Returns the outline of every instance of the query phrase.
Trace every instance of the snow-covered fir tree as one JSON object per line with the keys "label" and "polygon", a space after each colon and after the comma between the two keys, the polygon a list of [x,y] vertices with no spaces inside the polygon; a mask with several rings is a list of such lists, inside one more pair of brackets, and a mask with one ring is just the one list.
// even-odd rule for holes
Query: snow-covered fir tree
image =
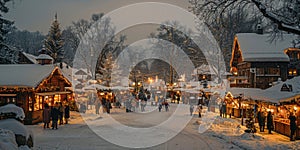
{"label": "snow-covered fir tree", "polygon": [[8,13],[9,9],[6,5],[9,2],[13,0],[0,0],[0,63],[10,64],[11,63],[17,63],[17,57],[18,51],[13,47],[7,44],[6,38],[7,36],[13,28],[13,26],[14,22],[7,19],[3,17],[3,13],[4,14]]}
{"label": "snow-covered fir tree", "polygon": [[107,87],[110,86],[111,79],[111,75],[113,67],[113,56],[111,52],[109,52],[105,55],[105,59],[103,61],[99,62],[99,67],[97,71],[96,76],[97,80],[101,80],[101,84],[107,86]]}
{"label": "snow-covered fir tree", "polygon": [[246,132],[251,133],[256,133],[256,128],[254,123],[255,121],[254,114],[253,110],[247,110],[247,113],[246,126],[247,127]]}
{"label": "snow-covered fir tree", "polygon": [[101,80],[101,84],[108,87],[109,86],[120,86],[121,84],[122,76],[121,78],[122,72],[121,67],[115,63],[117,62],[114,61],[114,57],[112,53],[113,52],[108,52],[105,56],[105,57],[103,61],[99,62],[97,71],[96,72],[96,78],[97,80]]}
{"label": "snow-covered fir tree", "polygon": [[62,38],[62,34],[60,28],[59,23],[57,19],[57,14],[55,14],[55,18],[54,21],[53,21],[46,39],[44,44],[46,48],[47,52],[46,53],[51,56],[54,60],[54,63],[57,63],[62,61],[64,55],[64,51],[63,48],[64,42]]}

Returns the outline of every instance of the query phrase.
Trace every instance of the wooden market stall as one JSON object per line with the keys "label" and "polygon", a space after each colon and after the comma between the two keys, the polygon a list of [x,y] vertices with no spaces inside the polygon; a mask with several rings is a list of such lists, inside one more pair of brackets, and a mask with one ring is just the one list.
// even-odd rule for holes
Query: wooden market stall
{"label": "wooden market stall", "polygon": [[271,111],[273,116],[274,131],[281,134],[288,136],[290,136],[290,122],[289,117],[291,113],[295,114],[297,119],[296,139],[300,139],[300,127],[299,129],[300,123],[300,77],[295,77],[291,79],[284,82],[281,82],[274,86],[265,90],[263,90],[251,96],[251,99],[256,101],[258,105],[258,110],[262,110],[260,111],[267,113],[265,112]]}
{"label": "wooden market stall", "polygon": [[251,97],[256,94],[262,92],[262,90],[257,88],[230,88],[226,94],[224,99],[226,104],[226,111],[227,115],[228,115],[239,118],[244,117],[246,117],[246,112],[254,108],[255,102]]}
{"label": "wooden market stall", "polygon": [[66,89],[65,87],[71,87],[71,82],[64,76],[59,68],[52,64],[47,65],[31,64],[24,64],[20,65],[0,65],[1,74],[0,75],[0,107],[9,103],[13,103],[20,107],[24,110],[26,116],[24,122],[26,124],[34,124],[42,121],[42,111],[44,108],[44,104],[47,103],[52,106],[57,102],[69,101],[73,99],[72,91]]}

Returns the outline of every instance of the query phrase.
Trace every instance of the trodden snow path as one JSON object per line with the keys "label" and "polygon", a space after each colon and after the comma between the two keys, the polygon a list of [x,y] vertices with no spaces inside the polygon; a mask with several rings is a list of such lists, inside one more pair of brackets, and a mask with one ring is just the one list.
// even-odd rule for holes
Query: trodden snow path
{"label": "trodden snow path", "polygon": [[[225,149],[273,149],[297,149],[300,145],[300,141],[293,142],[289,142],[288,137],[283,136],[276,133],[270,135],[263,133],[259,133],[252,137],[243,132],[244,127],[238,129],[239,120],[217,117],[210,129],[200,134],[199,132],[199,123],[204,124],[206,123],[202,121],[202,118],[198,118],[196,112],[193,117],[181,132],[166,142],[145,149],[158,150],[183,150],[187,149],[192,150],[207,150],[216,149],[220,150]],[[95,150],[102,149],[100,150],[131,149],[113,144],[100,137],[89,127],[80,114],[76,112],[72,112],[71,115],[70,124],[59,126],[58,130],[44,129],[43,128],[42,124],[36,125],[29,125],[28,128],[31,129],[34,134],[35,144],[35,150],[49,150],[55,149],[62,150],[82,150]],[[170,104],[170,112],[159,112],[155,110],[150,113],[126,113],[124,109],[114,109],[110,115],[112,117],[116,120],[125,125],[136,128],[146,128],[154,126],[171,116],[178,104]],[[93,114],[94,110],[89,110],[86,114],[82,114],[87,122],[107,121],[108,117],[107,115],[102,113],[98,115]],[[110,123],[104,123],[100,124],[95,124],[101,129],[107,129],[109,124]],[[183,116],[189,117],[189,107],[187,110],[181,112]],[[211,113],[205,113],[205,108],[204,110],[203,116],[214,115]],[[127,138],[130,141],[132,135],[128,135]],[[141,139],[140,142],[144,143],[148,142]]]}
{"label": "trodden snow path", "polygon": [[[73,111],[71,114],[70,124],[64,125],[59,126],[58,130],[43,129],[42,124],[36,125],[31,125],[27,127],[32,130],[34,134],[35,142],[35,149],[49,150],[52,149],[70,150],[77,149],[86,149],[90,150],[103,149],[103,150],[110,149],[128,149],[130,148],[121,147],[111,143],[105,140],[94,133],[84,121],[79,113]],[[215,138],[210,136],[204,136],[198,133],[198,124],[194,123],[200,119],[195,115],[183,130],[177,135],[168,141],[164,143],[151,147],[146,148],[148,149],[159,150],[164,149],[164,150],[168,149],[172,150],[181,149],[208,149],[206,150],[215,149],[226,149],[234,147],[237,149],[239,148],[224,141]],[[110,115],[116,120],[126,125],[137,128],[144,128],[154,126],[168,118],[174,111],[178,104],[171,104],[169,112],[155,110],[149,113],[125,113],[125,109],[114,109]],[[104,121],[108,118],[106,114],[102,114],[98,115],[92,114],[93,110],[92,110],[83,115],[86,121]],[[189,117],[189,109],[187,108],[183,115],[184,116]],[[130,135],[128,135],[128,139],[131,139]],[[103,128],[107,128],[104,125]],[[143,142],[148,142],[146,141],[140,141]]]}

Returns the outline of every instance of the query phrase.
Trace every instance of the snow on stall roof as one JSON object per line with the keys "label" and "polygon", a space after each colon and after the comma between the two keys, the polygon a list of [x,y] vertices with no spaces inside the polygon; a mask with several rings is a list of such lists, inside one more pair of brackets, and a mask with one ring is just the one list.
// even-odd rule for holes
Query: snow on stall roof
{"label": "snow on stall roof", "polygon": [[11,64],[7,65],[0,65],[0,71],[1,69],[0,76],[0,86],[20,86],[31,87],[35,87],[45,78],[50,75],[54,68],[54,66],[52,65],[48,65],[30,64]]}
{"label": "snow on stall roof", "polygon": [[22,108],[17,106],[14,104],[6,104],[8,105],[1,106],[0,109],[0,114],[13,113],[17,114],[16,115],[16,119],[17,118],[21,120],[24,120],[25,116],[25,114]]}
{"label": "snow on stall roof", "polygon": [[[265,90],[264,95],[265,93],[265,96],[269,97],[277,101],[277,102],[282,101],[288,101],[292,99],[297,95],[300,95],[300,76],[298,76],[280,83],[276,85]],[[287,91],[281,91],[281,89],[284,84],[290,85],[292,86],[292,90],[291,92]]]}
{"label": "snow on stall roof", "polygon": [[[279,104],[278,103],[286,101],[290,101],[294,99],[295,97],[299,95],[300,97],[300,76],[298,76],[284,82],[281,82],[274,86],[264,90],[252,88],[230,88],[229,90],[234,96],[238,96],[240,94],[244,94],[244,97],[247,98],[254,100],[256,100],[273,103]],[[287,91],[281,91],[281,89],[284,84],[292,85],[292,90],[291,92]]]}
{"label": "snow on stall roof", "polygon": [[242,51],[242,54],[244,61],[282,61],[287,62],[289,61],[289,57],[284,53],[284,50],[288,48],[293,47],[292,41],[297,38],[295,35],[289,34],[284,34],[282,35],[282,39],[278,39],[271,42],[270,39],[270,34],[266,34],[246,33],[240,33],[236,35],[238,39],[238,42]]}
{"label": "snow on stall roof", "polygon": [[35,59],[39,60],[37,59],[45,59],[52,60],[54,59],[50,56],[46,54],[41,54]]}
{"label": "snow on stall roof", "polygon": [[244,98],[248,99],[252,98],[252,96],[257,94],[258,93],[262,92],[262,89],[256,88],[231,88],[227,90],[235,97],[240,96],[241,93],[243,97]]}

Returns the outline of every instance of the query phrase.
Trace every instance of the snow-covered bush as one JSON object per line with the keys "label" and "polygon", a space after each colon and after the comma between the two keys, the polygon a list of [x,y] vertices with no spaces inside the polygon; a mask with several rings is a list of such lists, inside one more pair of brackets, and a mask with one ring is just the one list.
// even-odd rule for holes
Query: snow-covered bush
{"label": "snow-covered bush", "polygon": [[0,115],[3,117],[9,118],[13,118],[21,120],[24,120],[25,116],[25,114],[22,108],[17,106],[13,104],[8,104],[4,106],[1,106],[0,109]]}
{"label": "snow-covered bush", "polygon": [[9,130],[5,129],[1,129],[0,127],[0,149],[3,150],[17,150],[18,148],[18,146],[15,140],[15,136],[13,132]]}
{"label": "snow-covered bush", "polygon": [[[24,146],[27,147],[33,147],[33,134],[29,131],[25,125],[20,122],[22,120],[24,120],[25,116],[23,109],[13,104],[8,104],[4,106],[1,106],[0,109],[0,114],[1,118],[0,123],[0,129],[4,129],[12,131],[14,134],[14,140],[18,147],[22,147],[24,150]],[[1,150],[1,146],[0,148]]]}

